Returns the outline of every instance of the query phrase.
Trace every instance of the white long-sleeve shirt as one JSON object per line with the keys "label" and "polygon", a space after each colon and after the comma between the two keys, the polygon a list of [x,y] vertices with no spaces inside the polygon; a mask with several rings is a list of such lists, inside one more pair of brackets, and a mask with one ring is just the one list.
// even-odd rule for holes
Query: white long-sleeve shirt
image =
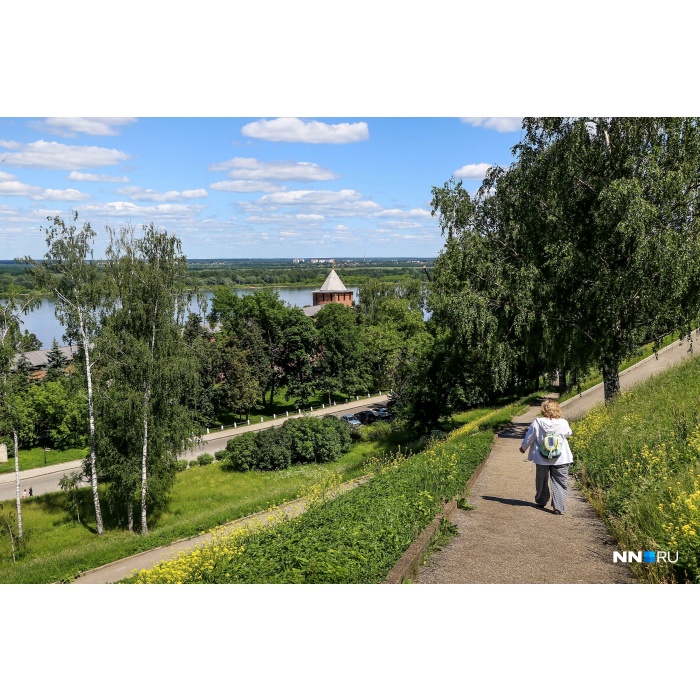
{"label": "white long-sleeve shirt", "polygon": [[[573,456],[570,447],[566,438],[571,435],[572,431],[567,420],[562,418],[554,419],[538,417],[531,424],[521,444],[521,450],[529,447],[528,460],[533,461],[537,464],[557,465],[569,464],[573,462]],[[539,450],[539,444],[548,432],[553,432],[559,435],[563,442],[561,454],[555,458],[546,458]]]}

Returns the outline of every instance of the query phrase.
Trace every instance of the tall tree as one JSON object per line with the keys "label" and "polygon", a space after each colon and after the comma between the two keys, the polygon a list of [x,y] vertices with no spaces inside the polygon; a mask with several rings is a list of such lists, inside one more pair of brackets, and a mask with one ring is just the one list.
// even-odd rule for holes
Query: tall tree
{"label": "tall tree", "polygon": [[20,434],[27,422],[26,407],[23,397],[28,386],[26,375],[17,369],[16,355],[22,349],[21,316],[37,304],[36,300],[19,297],[11,291],[9,297],[0,303],[0,434],[10,434],[13,440],[14,454],[18,539],[21,546],[23,542],[23,529],[21,503],[19,468],[19,450]]}
{"label": "tall tree", "polygon": [[538,308],[544,309],[555,349],[560,349],[564,338],[576,363],[596,366],[602,371],[606,401],[619,393],[619,364],[643,343],[658,342],[671,331],[689,331],[700,310],[700,234],[697,215],[700,192],[700,121],[696,118],[529,118],[524,120],[525,138],[512,149],[516,159],[508,170],[493,172],[490,187],[494,190],[498,225],[515,233],[520,249],[539,274]]}
{"label": "tall tree", "polygon": [[133,438],[123,445],[125,435],[112,433],[113,454],[121,454],[126,474],[120,481],[128,499],[128,490],[134,483],[133,470],[136,441],[139,445],[141,533],[148,533],[148,506],[163,502],[174,480],[177,456],[199,429],[196,418],[187,403],[188,392],[196,391],[198,369],[195,357],[182,333],[192,295],[186,287],[186,257],[182,254],[180,239],[151,225],[144,228],[142,237],[137,237],[133,228],[124,226],[118,233],[110,230],[110,243],[107,249],[106,277],[110,284],[112,302],[99,343],[102,353],[101,380],[109,385],[122,402],[123,409],[132,419],[132,427],[126,433]]}
{"label": "tall tree", "polygon": [[67,359],[61,350],[55,337],[54,338],[50,349],[47,353],[47,363],[46,367],[47,375],[47,380],[52,381],[58,379],[64,376],[68,361]]}
{"label": "tall tree", "polygon": [[69,336],[76,339],[79,350],[79,357],[86,382],[89,430],[89,455],[87,460],[93,496],[97,534],[103,534],[104,528],[99,498],[95,444],[95,413],[94,408],[92,347],[99,327],[99,315],[106,293],[93,258],[93,243],[96,234],[87,221],[79,230],[76,224],[79,214],[74,211],[68,223],[59,217],[49,218],[50,225],[45,227],[48,250],[42,262],[37,262],[28,257],[20,261],[28,265],[27,271],[37,284],[55,303],[55,312],[58,319],[66,328]]}
{"label": "tall tree", "polygon": [[353,309],[337,303],[330,303],[323,306],[316,316],[320,347],[320,356],[316,365],[319,377],[319,384],[329,393],[340,390],[348,394],[367,391],[368,375],[363,356],[356,314]]}

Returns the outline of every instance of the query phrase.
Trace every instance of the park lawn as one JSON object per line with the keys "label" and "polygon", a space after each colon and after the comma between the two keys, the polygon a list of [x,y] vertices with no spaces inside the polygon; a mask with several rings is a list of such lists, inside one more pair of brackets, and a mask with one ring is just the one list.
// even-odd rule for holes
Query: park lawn
{"label": "park lawn", "polygon": [[[20,471],[63,463],[76,460],[83,459],[88,455],[88,448],[74,448],[63,450],[48,450],[44,454],[44,450],[40,447],[28,449],[19,449],[19,465]],[[0,474],[14,472],[14,457],[10,457],[8,462],[0,465]]]}
{"label": "park lawn", "polygon": [[[28,550],[22,561],[12,563],[9,540],[5,534],[0,540],[0,583],[44,583],[70,580],[80,573],[137,553],[170,544],[176,540],[197,535],[217,526],[295,498],[333,471],[346,481],[363,475],[366,460],[396,450],[397,445],[410,443],[408,434],[398,431],[371,442],[356,442],[350,452],[336,462],[327,464],[298,465],[282,471],[237,473],[222,470],[219,463],[191,468],[178,474],[167,508],[151,514],[148,535],[144,537],[125,531],[118,526],[106,500],[102,500],[106,534],[100,537],[95,534],[94,514],[91,515],[91,492],[89,488],[81,490],[81,525],[69,512],[65,493],[58,492],[25,499],[22,506],[24,530],[28,535]],[[7,501],[0,505],[3,514],[14,513],[14,501]]]}

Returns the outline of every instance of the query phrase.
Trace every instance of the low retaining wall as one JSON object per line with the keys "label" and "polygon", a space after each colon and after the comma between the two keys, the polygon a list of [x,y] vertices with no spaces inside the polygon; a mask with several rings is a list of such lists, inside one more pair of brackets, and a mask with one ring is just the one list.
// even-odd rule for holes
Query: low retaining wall
{"label": "low retaining wall", "polygon": [[459,498],[466,498],[472,486],[476,482],[490,455],[490,449],[489,454],[473,473],[460,495],[445,504],[441,512],[437,514],[433,520],[419,535],[388,573],[382,584],[400,584],[416,576],[429,545],[443,519],[449,519],[456,511]]}

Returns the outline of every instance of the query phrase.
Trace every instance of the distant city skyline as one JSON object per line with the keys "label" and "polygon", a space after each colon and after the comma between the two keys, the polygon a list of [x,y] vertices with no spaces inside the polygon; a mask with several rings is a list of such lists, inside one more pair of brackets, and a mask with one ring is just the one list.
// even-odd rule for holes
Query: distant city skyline
{"label": "distant city skyline", "polygon": [[435,257],[444,243],[436,219],[430,212],[431,187],[443,185],[452,175],[461,180],[468,191],[476,192],[488,167],[511,163],[511,148],[521,137],[520,118],[258,118],[51,118],[0,118],[0,259],[29,255],[41,258],[45,251],[43,227],[50,216],[68,217],[73,209],[97,231],[96,257],[102,257],[107,239],[104,226],[146,225],[152,222],[179,236],[188,259],[257,258]]}

